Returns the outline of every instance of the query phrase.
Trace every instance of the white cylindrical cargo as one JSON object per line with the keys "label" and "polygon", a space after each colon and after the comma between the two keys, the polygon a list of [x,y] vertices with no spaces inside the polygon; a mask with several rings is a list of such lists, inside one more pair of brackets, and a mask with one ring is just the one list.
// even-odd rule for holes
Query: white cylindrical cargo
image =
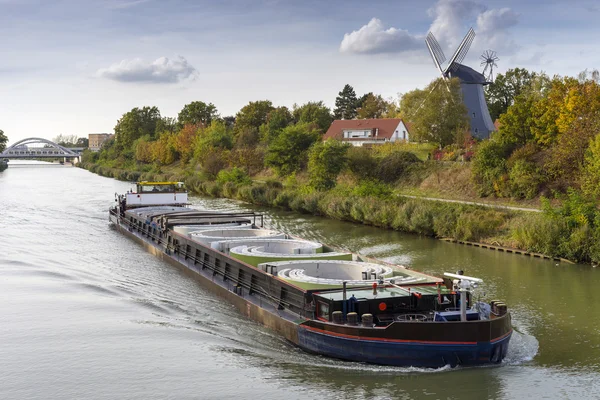
{"label": "white cylindrical cargo", "polygon": [[244,240],[277,239],[286,239],[286,234],[277,231],[266,229],[216,229],[214,230],[207,230],[194,232],[190,233],[191,239],[198,242],[212,247],[212,243],[215,243],[214,247],[218,249],[218,242],[230,239]]}

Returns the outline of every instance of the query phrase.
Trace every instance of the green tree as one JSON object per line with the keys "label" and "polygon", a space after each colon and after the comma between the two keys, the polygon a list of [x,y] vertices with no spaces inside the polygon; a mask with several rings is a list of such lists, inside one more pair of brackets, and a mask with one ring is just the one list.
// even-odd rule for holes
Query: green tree
{"label": "green tree", "polygon": [[600,133],[590,142],[590,145],[586,153],[581,178],[581,186],[584,194],[592,198],[597,202],[600,201]]}
{"label": "green tree", "polygon": [[522,68],[509,69],[505,74],[498,74],[494,82],[486,87],[486,96],[488,107],[492,120],[494,121],[507,111],[510,106],[514,103],[515,98],[529,88],[533,79],[536,77],[536,73],[527,70]]}
{"label": "green tree", "polygon": [[234,139],[233,134],[230,129],[229,130],[224,122],[216,120],[212,122],[210,126],[199,130],[196,141],[194,145],[194,156],[199,162],[203,163],[207,158],[215,149],[222,150],[229,150],[233,148]]}
{"label": "green tree", "polygon": [[320,134],[313,124],[299,124],[287,126],[268,148],[265,157],[265,165],[272,168],[281,176],[287,176],[299,170],[306,161],[307,149],[320,138]]}
{"label": "green tree", "polygon": [[211,103],[207,104],[201,101],[193,101],[192,103],[186,104],[178,114],[178,121],[180,128],[186,124],[197,125],[201,124],[207,126],[214,120],[218,118],[219,116],[216,106]]}
{"label": "green tree", "polygon": [[152,107],[134,108],[125,114],[118,120],[114,129],[115,133],[115,141],[119,148],[123,150],[131,150],[134,141],[143,136],[147,135],[152,139],[157,135],[157,127],[161,120],[160,112],[156,106]]}
{"label": "green tree", "polygon": [[504,191],[508,183],[505,183],[508,179],[507,159],[514,147],[506,143],[496,140],[493,136],[492,139],[482,142],[478,147],[472,162],[472,169],[473,179],[478,187],[478,191],[481,196],[499,195],[500,196],[507,195]]}
{"label": "green tree", "polygon": [[263,124],[267,121],[267,117],[274,108],[271,101],[267,100],[250,102],[246,105],[236,114],[234,130],[236,134],[245,128],[254,128],[258,131]]}
{"label": "green tree", "polygon": [[83,147],[87,148],[89,145],[89,139],[84,137],[79,137],[75,145],[77,147]]}
{"label": "green tree", "polygon": [[310,180],[310,185],[318,190],[327,190],[333,188],[336,184],[337,177],[347,164],[348,159],[347,155],[350,144],[332,139],[323,142],[321,141],[314,144],[310,149],[309,154],[308,169]]}
{"label": "green tree", "polygon": [[322,133],[326,132],[332,122],[333,118],[328,107],[326,107],[322,101],[317,102],[308,102],[300,106],[294,104],[293,110],[293,114],[295,122],[300,124],[307,123],[316,125],[321,134]]}
{"label": "green tree", "polygon": [[[176,134],[166,131],[161,133],[158,139],[151,144],[152,160],[162,165],[168,165],[172,163],[177,160],[178,154],[176,148]],[[136,154],[138,149],[136,145]]]}
{"label": "green tree", "polygon": [[380,118],[387,113],[389,107],[389,103],[383,99],[381,95],[375,95],[372,93],[368,93],[365,97],[357,111],[357,119],[363,119]]}
{"label": "green tree", "polygon": [[293,116],[286,106],[276,108],[269,113],[266,121],[260,128],[260,136],[262,141],[268,144],[278,137],[282,130],[293,122]]}
{"label": "green tree", "polygon": [[402,114],[407,113],[406,119],[413,122],[413,128],[411,132],[411,138],[420,141],[427,141],[437,143],[441,146],[446,146],[462,138],[469,128],[469,119],[467,113],[467,109],[462,100],[460,81],[456,78],[446,81],[441,77],[429,84],[425,91],[417,91],[404,95],[401,105]]}
{"label": "green tree", "polygon": [[354,90],[352,86],[347,83],[342,90],[338,94],[335,101],[334,118],[337,119],[354,119],[357,114],[357,105],[358,101]]}
{"label": "green tree", "polygon": [[53,138],[53,142],[65,147],[75,147],[76,143],[77,143],[78,139],[77,135],[67,135],[59,134],[59,135]]}
{"label": "green tree", "polygon": [[8,141],[8,137],[5,135],[3,130],[0,130],[0,152],[2,152],[6,149]]}

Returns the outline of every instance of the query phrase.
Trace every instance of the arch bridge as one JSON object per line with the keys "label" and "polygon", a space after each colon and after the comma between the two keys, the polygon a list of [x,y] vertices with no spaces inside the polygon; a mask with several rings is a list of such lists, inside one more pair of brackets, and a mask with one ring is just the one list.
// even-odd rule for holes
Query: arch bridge
{"label": "arch bridge", "polygon": [[47,139],[33,137],[21,140],[6,148],[0,155],[0,159],[4,158],[9,159],[28,159],[51,158],[62,158],[66,161],[68,158],[74,162],[79,162],[80,153],[82,149],[67,148]]}

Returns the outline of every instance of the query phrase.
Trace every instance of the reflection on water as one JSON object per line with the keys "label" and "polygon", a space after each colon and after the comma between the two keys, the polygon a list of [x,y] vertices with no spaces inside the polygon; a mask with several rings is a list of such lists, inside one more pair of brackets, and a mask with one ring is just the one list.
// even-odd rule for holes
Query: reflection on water
{"label": "reflection on water", "polygon": [[242,317],[230,306],[203,290],[192,275],[161,262],[108,226],[106,210],[113,203],[114,193],[126,191],[130,185],[73,168],[11,168],[0,174],[0,310],[1,398],[231,398],[346,398],[350,399],[425,398],[463,399],[502,398],[599,398],[600,319],[593,306],[599,303],[597,270],[587,266],[573,266],[475,248],[461,246],[411,235],[280,211],[264,210],[229,200],[193,198],[194,207],[231,210],[252,209],[266,212],[268,225],[301,236],[434,274],[462,269],[485,280],[485,297],[504,299],[512,309],[516,330],[504,365],[495,367],[428,370],[386,367],[338,361],[304,353],[270,331]]}

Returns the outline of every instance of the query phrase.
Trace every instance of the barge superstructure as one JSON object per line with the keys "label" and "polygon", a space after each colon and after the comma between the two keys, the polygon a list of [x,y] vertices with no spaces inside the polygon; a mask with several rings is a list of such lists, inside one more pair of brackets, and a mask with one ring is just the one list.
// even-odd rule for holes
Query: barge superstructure
{"label": "barge superstructure", "polygon": [[157,257],[196,273],[200,283],[212,292],[234,305],[241,313],[275,331],[292,343],[307,351],[344,360],[399,366],[433,367],[500,363],[506,354],[512,331],[510,315],[505,304],[499,301],[477,302],[472,290],[481,280],[460,274],[448,274],[443,278],[432,277],[406,268],[368,259],[356,254],[340,252],[323,245],[305,241],[283,233],[263,229],[263,216],[252,212],[231,213],[195,210],[186,207],[187,194],[178,182],[140,182],[135,190],[116,197],[116,204],[109,212],[109,219],[119,231],[138,242]]}

